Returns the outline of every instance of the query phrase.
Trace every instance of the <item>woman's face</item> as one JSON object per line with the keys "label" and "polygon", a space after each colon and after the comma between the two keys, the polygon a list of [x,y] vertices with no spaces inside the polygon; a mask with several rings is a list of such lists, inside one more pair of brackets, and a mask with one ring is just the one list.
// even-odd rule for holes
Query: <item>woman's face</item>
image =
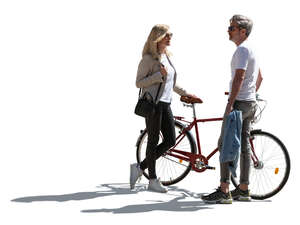
{"label": "woman's face", "polygon": [[167,32],[167,33],[163,39],[159,42],[158,43],[158,47],[160,48],[170,46],[170,41],[172,37],[173,34],[169,32]]}

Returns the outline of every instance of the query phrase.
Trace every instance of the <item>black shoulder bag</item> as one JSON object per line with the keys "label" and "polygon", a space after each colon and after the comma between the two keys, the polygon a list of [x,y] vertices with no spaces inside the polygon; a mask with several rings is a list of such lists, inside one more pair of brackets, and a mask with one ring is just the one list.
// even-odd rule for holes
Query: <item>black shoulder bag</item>
{"label": "black shoulder bag", "polygon": [[158,95],[159,92],[161,87],[161,83],[160,83],[157,94],[155,100],[156,101],[150,101],[150,100],[146,98],[146,94],[150,94],[147,92],[146,91],[142,97],[140,97],[141,90],[140,88],[139,94],[139,98],[137,104],[135,108],[134,113],[139,116],[146,117],[144,118],[148,117],[155,112],[155,107]]}

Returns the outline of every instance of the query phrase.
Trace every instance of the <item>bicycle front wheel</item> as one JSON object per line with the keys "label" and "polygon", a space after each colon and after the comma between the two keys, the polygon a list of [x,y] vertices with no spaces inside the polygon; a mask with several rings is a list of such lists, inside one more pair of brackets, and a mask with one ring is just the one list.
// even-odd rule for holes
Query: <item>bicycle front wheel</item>
{"label": "bicycle front wheel", "polygon": [[[169,185],[174,184],[182,180],[190,171],[192,166],[190,162],[182,160],[176,157],[166,154],[163,155],[156,160],[156,172],[157,176],[160,180],[163,185]],[[185,135],[183,139],[180,139],[180,142],[176,141],[177,146],[176,147],[178,150],[191,153],[196,153],[196,146],[193,137],[189,131],[186,131],[184,135]],[[146,129],[142,131],[137,143],[137,150],[136,154],[137,158],[137,162],[140,163],[145,159],[146,155],[147,142],[148,138],[147,130]],[[175,121],[175,133],[177,138],[185,127],[180,123]],[[148,170],[147,168],[142,174],[149,180]],[[164,138],[160,134],[159,143],[161,143]]]}
{"label": "bicycle front wheel", "polygon": [[[261,200],[272,197],[276,194],[283,188],[287,181],[289,176],[290,170],[290,158],[287,150],[284,144],[275,136],[269,133],[259,130],[252,130],[251,135],[250,142],[252,147],[251,158],[249,184],[250,193],[252,198]],[[231,175],[232,183],[237,187],[238,183]],[[237,172],[240,171],[238,167]]]}

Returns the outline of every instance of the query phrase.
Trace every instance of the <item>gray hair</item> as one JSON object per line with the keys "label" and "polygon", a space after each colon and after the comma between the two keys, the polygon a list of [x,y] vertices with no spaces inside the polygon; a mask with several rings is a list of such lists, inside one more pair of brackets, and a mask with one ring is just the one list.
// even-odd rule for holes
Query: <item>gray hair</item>
{"label": "gray hair", "polygon": [[245,16],[241,15],[234,15],[230,20],[230,22],[236,22],[238,24],[239,28],[244,29],[246,29],[246,36],[248,37],[250,35],[253,25],[253,23],[251,19]]}

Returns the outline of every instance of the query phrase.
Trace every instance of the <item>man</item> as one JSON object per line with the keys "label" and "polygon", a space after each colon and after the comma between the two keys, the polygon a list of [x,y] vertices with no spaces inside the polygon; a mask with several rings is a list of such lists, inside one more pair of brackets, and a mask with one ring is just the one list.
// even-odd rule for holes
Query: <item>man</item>
{"label": "man", "polygon": [[229,192],[230,177],[229,162],[224,163],[220,163],[221,172],[220,187],[214,192],[201,198],[208,203],[215,203],[232,204],[232,199],[236,200],[249,201],[251,200],[248,187],[249,183],[250,163],[250,153],[251,149],[249,141],[251,126],[251,120],[253,120],[256,108],[256,93],[260,86],[262,81],[262,77],[255,54],[249,45],[247,40],[251,32],[253,23],[249,18],[241,15],[234,15],[230,20],[230,25],[228,28],[229,39],[236,44],[237,48],[232,58],[231,65],[232,78],[230,82],[230,90],[228,102],[225,111],[219,147],[222,145],[222,139],[224,131],[224,123],[226,118],[232,110],[238,110],[242,112],[241,152],[240,159],[240,185],[233,191]]}

